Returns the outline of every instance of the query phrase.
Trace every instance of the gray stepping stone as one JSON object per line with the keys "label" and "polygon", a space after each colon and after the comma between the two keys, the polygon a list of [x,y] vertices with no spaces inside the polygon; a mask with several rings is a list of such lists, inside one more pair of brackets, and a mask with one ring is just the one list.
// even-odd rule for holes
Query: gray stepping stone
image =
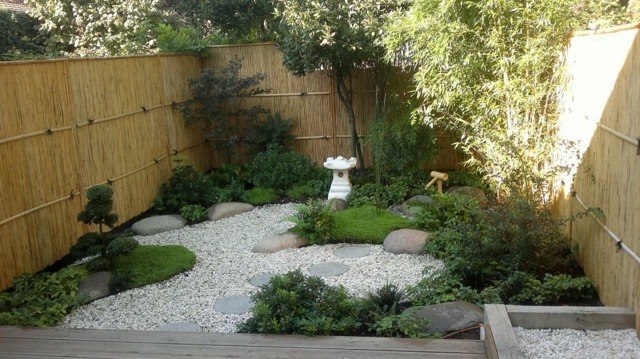
{"label": "gray stepping stone", "polygon": [[348,266],[344,264],[335,262],[324,263],[316,264],[311,266],[308,271],[310,275],[323,277],[330,276],[338,276],[343,274],[349,270]]}
{"label": "gray stepping stone", "polygon": [[112,273],[106,271],[102,271],[92,274],[80,282],[76,296],[84,296],[88,303],[89,302],[111,295],[110,286],[113,277]]}
{"label": "gray stepping stone", "polygon": [[353,246],[349,247],[344,247],[336,249],[333,254],[339,257],[344,258],[356,258],[368,256],[370,253],[370,248],[364,247],[358,247]]}
{"label": "gray stepping stone", "polygon": [[217,312],[224,314],[244,314],[250,311],[253,306],[253,302],[251,300],[248,296],[240,295],[234,295],[236,296],[231,296],[220,299],[213,304],[213,309]]}
{"label": "gray stepping stone", "polygon": [[185,219],[178,215],[160,215],[158,216],[154,216],[143,219],[133,224],[131,230],[136,234],[145,236],[183,228],[188,223]]}
{"label": "gray stepping stone", "polygon": [[267,284],[272,277],[276,276],[276,274],[274,273],[264,273],[257,275],[250,279],[249,281],[252,285],[257,287],[261,287]]}
{"label": "gray stepping stone", "polygon": [[174,323],[170,323],[158,326],[154,331],[175,332],[202,332],[203,330],[201,326],[196,323],[190,322],[178,322]]}

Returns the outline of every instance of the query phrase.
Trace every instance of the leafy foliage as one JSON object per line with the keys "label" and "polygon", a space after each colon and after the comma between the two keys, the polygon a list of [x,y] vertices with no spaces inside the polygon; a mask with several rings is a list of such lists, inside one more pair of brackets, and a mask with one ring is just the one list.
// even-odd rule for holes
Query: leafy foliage
{"label": "leafy foliage", "polygon": [[204,56],[209,56],[208,47],[221,41],[211,36],[203,36],[197,28],[189,27],[183,27],[175,28],[169,24],[160,24],[155,28],[157,45],[159,52],[168,53],[183,53]]}
{"label": "leafy foliage", "polygon": [[352,156],[359,158],[359,167],[364,168],[364,160],[357,132],[351,86],[350,70],[361,67],[371,67],[380,61],[384,51],[375,40],[381,35],[382,25],[388,13],[399,6],[397,1],[386,0],[346,1],[324,0],[310,2],[303,0],[274,0],[277,25],[276,32],[276,40],[282,53],[285,67],[296,75],[300,76],[322,69],[329,69],[336,82],[336,92],[348,115],[352,142]]}
{"label": "leafy foliage", "polygon": [[188,205],[198,205],[206,208],[221,201],[225,197],[220,188],[215,186],[213,179],[211,177],[201,174],[194,165],[188,164],[181,164],[178,159],[177,165],[173,168],[171,177],[168,182],[164,183],[160,187],[158,196],[154,199],[154,209],[159,212],[170,213],[179,213],[182,208]]}
{"label": "leafy foliage", "polygon": [[382,210],[368,205],[363,207],[349,208],[345,210],[332,213],[335,223],[330,235],[330,243],[359,243],[382,244],[387,235],[394,230],[414,227],[414,223],[410,220],[392,213],[386,210]]}
{"label": "leafy foliage", "polygon": [[242,194],[241,199],[246,202],[255,206],[262,205],[275,202],[279,198],[275,189],[269,188],[256,187],[246,191]]}
{"label": "leafy foliage", "polygon": [[344,287],[332,287],[325,284],[323,280],[317,277],[305,277],[299,270],[280,276],[273,277],[261,290],[252,296],[255,305],[252,310],[253,316],[241,326],[240,332],[271,334],[338,335],[352,335],[358,331],[360,323],[357,317],[358,310],[357,303],[349,297]]}
{"label": "leafy foliage", "polygon": [[347,198],[347,201],[351,207],[359,207],[367,205],[372,205],[381,208],[386,208],[390,205],[401,203],[407,195],[408,189],[400,183],[387,185],[387,186],[375,183],[367,183],[362,185],[354,186]]}
{"label": "leafy foliage", "polygon": [[75,308],[83,304],[83,299],[75,296],[80,282],[88,273],[80,267],[69,267],[54,273],[42,273],[35,275],[26,274],[16,278],[12,289],[0,294],[0,325],[29,326],[51,326],[57,324],[68,313]]}
{"label": "leafy foliage", "polygon": [[190,223],[197,223],[201,222],[206,219],[207,215],[207,211],[205,207],[200,205],[196,204],[194,205],[187,205],[183,206],[180,210],[180,215]]}
{"label": "leafy foliage", "polygon": [[324,204],[322,200],[309,200],[307,204],[298,206],[297,213],[289,219],[297,225],[291,230],[298,234],[303,238],[307,239],[312,244],[327,244],[331,238],[332,231],[334,224],[334,220],[330,208]]}
{"label": "leafy foliage", "polygon": [[35,56],[43,56],[45,53],[45,48],[46,34],[38,34],[39,22],[28,14],[0,9],[0,26],[3,30],[0,34],[0,61],[13,60],[27,58]]}
{"label": "leafy foliage", "polygon": [[64,55],[81,56],[107,56],[135,54],[148,52],[154,49],[154,41],[152,29],[159,23],[164,22],[165,14],[159,9],[159,0],[115,0],[97,1],[75,0],[26,0],[30,14],[42,22],[41,29],[51,34],[47,41],[49,51],[61,51]]}
{"label": "leafy foliage", "polygon": [[385,33],[383,41],[387,47],[387,59],[402,59],[408,65],[416,65],[414,81],[418,95],[424,103],[422,114],[430,123],[448,128],[461,135],[460,147],[471,154],[469,164],[481,168],[501,190],[509,189],[533,199],[545,199],[549,177],[563,168],[548,165],[552,151],[556,145],[557,91],[562,75],[558,70],[562,55],[572,31],[584,24],[578,4],[588,8],[599,1],[538,0],[533,2],[493,1],[461,1],[415,0],[407,12],[399,12]]}
{"label": "leafy foliage", "polygon": [[112,269],[115,276],[120,276],[127,279],[128,283],[128,288],[134,288],[168,279],[180,273],[190,270],[196,264],[196,258],[195,254],[185,247],[177,245],[158,246],[156,245],[145,245],[136,248],[128,254],[116,257],[113,261]]}
{"label": "leafy foliage", "polygon": [[464,301],[481,305],[485,303],[501,303],[501,299],[499,295],[498,290],[490,285],[480,292],[477,290],[463,284],[460,277],[451,271],[446,269],[442,269],[428,275],[417,284],[407,288],[408,299],[415,305],[427,305],[445,303],[455,301]]}
{"label": "leafy foliage", "polygon": [[314,179],[295,185],[286,191],[286,195],[290,198],[298,200],[302,199],[313,198],[318,198],[326,196],[329,190],[330,186],[330,177],[329,180],[324,180]]}
{"label": "leafy foliage", "polygon": [[257,105],[247,109],[243,105],[243,100],[251,96],[269,92],[270,91],[259,87],[260,82],[265,79],[266,75],[261,73],[246,77],[241,77],[240,72],[242,65],[240,60],[232,59],[226,67],[219,68],[211,67],[202,69],[200,77],[189,81],[190,89],[194,97],[183,104],[179,106],[188,125],[198,123],[202,125],[207,131],[207,137],[211,139],[216,147],[226,155],[227,159],[231,159],[234,146],[240,141],[242,132],[251,127],[258,121],[258,116],[268,111]]}
{"label": "leafy foliage", "polygon": [[269,148],[269,146],[276,145],[287,149],[294,138],[292,131],[294,121],[293,118],[283,118],[279,111],[274,114],[267,114],[264,120],[255,122],[249,130],[248,138],[248,142],[254,146],[255,146],[258,151],[263,151]]}
{"label": "leafy foliage", "polygon": [[431,196],[434,201],[431,205],[425,206],[423,210],[416,215],[416,224],[422,229],[428,231],[433,231],[454,226],[460,223],[467,223],[478,218],[479,214],[479,209],[477,201],[467,196],[454,194],[444,194],[436,193]]}
{"label": "leafy foliage", "polygon": [[318,178],[322,170],[313,163],[310,158],[302,154],[291,151],[286,151],[281,147],[277,145],[272,145],[264,152],[260,153],[255,156],[249,167],[251,175],[248,181],[259,187],[273,188],[279,190],[284,191],[299,183],[305,182],[311,179]]}
{"label": "leafy foliage", "polygon": [[238,43],[262,41],[271,41],[273,36],[273,4],[271,0],[171,0],[167,0],[168,6],[184,16],[192,27],[204,28],[210,32],[219,32],[233,43]]}

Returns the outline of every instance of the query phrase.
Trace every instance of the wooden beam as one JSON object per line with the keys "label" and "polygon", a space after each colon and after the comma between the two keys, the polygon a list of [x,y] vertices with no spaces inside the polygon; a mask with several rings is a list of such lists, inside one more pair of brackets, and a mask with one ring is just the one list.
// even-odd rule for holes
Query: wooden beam
{"label": "wooden beam", "polygon": [[[522,354],[519,347],[518,342],[512,327],[505,305],[499,304],[486,304],[484,307],[484,324],[489,327],[489,331],[493,340],[497,354],[497,359],[515,359],[522,358]],[[489,336],[484,339],[489,341]]]}
{"label": "wooden beam", "polygon": [[529,306],[507,305],[506,308],[512,325],[529,329],[575,329],[580,330],[631,329],[635,329],[635,314],[630,308],[612,307],[578,307],[556,306]]}

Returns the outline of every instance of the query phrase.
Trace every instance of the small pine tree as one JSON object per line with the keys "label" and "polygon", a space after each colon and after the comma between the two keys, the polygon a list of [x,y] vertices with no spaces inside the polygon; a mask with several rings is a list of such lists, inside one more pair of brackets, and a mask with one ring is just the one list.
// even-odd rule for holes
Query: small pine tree
{"label": "small pine tree", "polygon": [[111,213],[113,206],[113,202],[112,198],[113,194],[113,190],[106,185],[97,185],[88,189],[86,193],[88,200],[84,210],[77,215],[78,221],[88,224],[97,224],[99,227],[99,233],[103,235],[103,224],[110,228],[117,222],[118,217],[115,213]]}

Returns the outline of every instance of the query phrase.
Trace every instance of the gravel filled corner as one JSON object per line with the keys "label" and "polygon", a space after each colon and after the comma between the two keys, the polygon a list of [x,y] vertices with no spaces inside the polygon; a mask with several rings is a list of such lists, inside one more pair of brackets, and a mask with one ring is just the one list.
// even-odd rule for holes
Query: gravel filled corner
{"label": "gravel filled corner", "polygon": [[294,225],[286,219],[295,213],[296,203],[261,207],[252,211],[214,222],[207,222],[177,230],[144,237],[135,237],[142,244],[180,244],[196,253],[197,263],[191,271],[179,275],[166,281],[131,290],[93,302],[78,309],[66,317],[61,326],[69,328],[83,328],[153,330],[171,323],[196,323],[206,332],[232,333],[236,331],[237,325],[247,319],[251,314],[222,314],[214,310],[214,305],[218,300],[231,296],[248,296],[259,290],[248,281],[263,273],[283,274],[300,268],[306,275],[311,265],[328,262],[337,262],[350,267],[345,274],[323,277],[328,284],[345,286],[349,292],[361,296],[388,283],[396,284],[401,287],[416,283],[423,278],[425,268],[434,270],[443,266],[442,262],[426,255],[395,255],[385,252],[380,245],[357,245],[369,249],[369,254],[363,257],[347,258],[334,255],[335,250],[349,245],[340,244],[289,249],[271,254],[253,253],[252,248],[260,239],[285,231]]}
{"label": "gravel filled corner", "polygon": [[613,358],[622,359],[631,359],[640,358],[640,341],[635,330],[611,330],[587,331],[568,329],[534,329],[514,328],[514,330],[525,359],[609,359]]}

